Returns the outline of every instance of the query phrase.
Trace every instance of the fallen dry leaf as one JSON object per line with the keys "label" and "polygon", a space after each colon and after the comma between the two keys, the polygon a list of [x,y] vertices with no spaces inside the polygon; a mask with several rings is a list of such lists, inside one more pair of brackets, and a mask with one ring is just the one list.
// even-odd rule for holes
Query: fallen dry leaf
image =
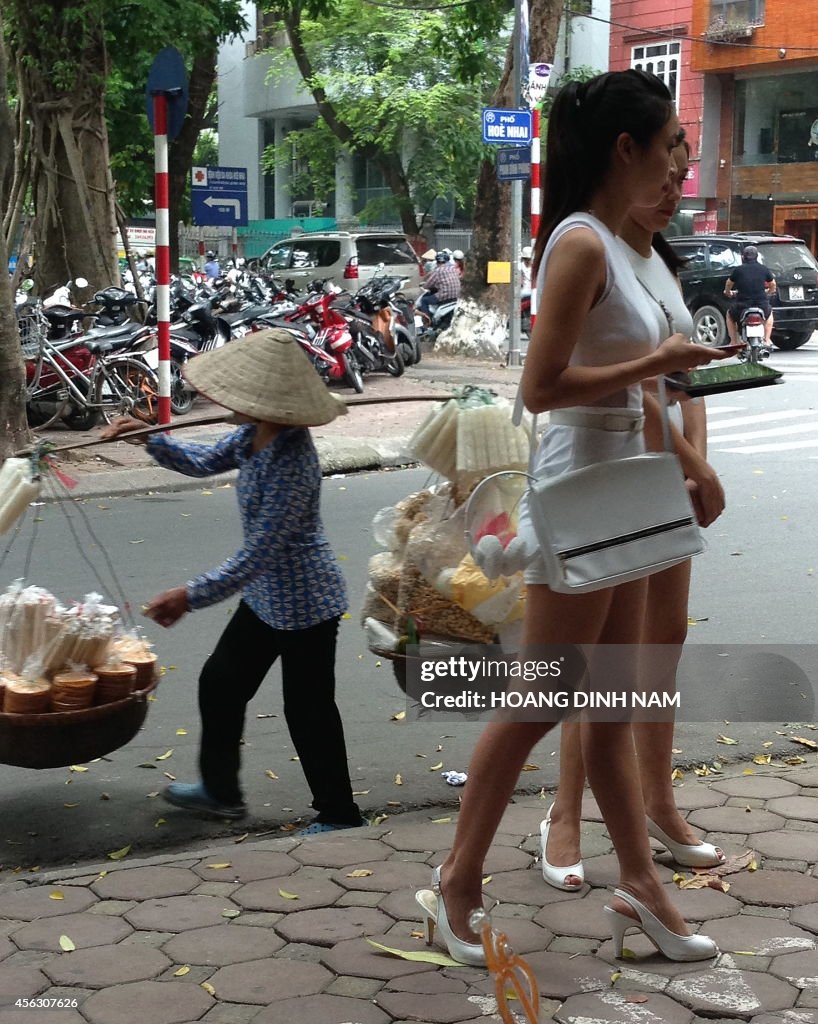
{"label": "fallen dry leaf", "polygon": [[182,977],[186,975],[190,972],[190,966],[184,965],[178,968],[174,973],[174,977]]}
{"label": "fallen dry leaf", "polygon": [[278,893],[282,898],[289,900],[297,900],[301,898],[298,895],[279,888]]}
{"label": "fallen dry leaf", "polygon": [[433,952],[410,952],[388,947],[372,940],[366,939],[369,944],[380,951],[399,958],[414,962],[428,963],[446,967],[462,967],[465,966],[445,954]]}
{"label": "fallen dry leaf", "polygon": [[752,760],[754,764],[763,765],[769,765],[771,762],[771,754],[762,754],[754,756]]}
{"label": "fallen dry leaf", "polygon": [[69,771],[76,773],[83,773],[88,771],[87,767],[80,765],[69,765]]}
{"label": "fallen dry leaf", "polygon": [[424,932],[419,930],[414,930],[410,932],[410,938],[421,939],[425,938]]}
{"label": "fallen dry leaf", "polygon": [[382,823],[388,819],[388,814],[380,814],[372,818],[371,825],[376,826]]}
{"label": "fallen dry leaf", "polygon": [[443,762],[439,762],[429,768],[429,771],[434,772],[442,768],[443,766]]}
{"label": "fallen dry leaf", "polygon": [[64,803],[63,807],[68,808],[74,808],[80,805],[76,802],[72,802],[74,803]]}
{"label": "fallen dry leaf", "polygon": [[179,736],[186,736],[188,733],[186,729],[180,728],[176,730],[176,735]]}
{"label": "fallen dry leaf", "polygon": [[697,870],[707,874],[714,874],[720,876],[737,873],[743,870],[748,869],[755,856],[753,850],[748,850],[743,853],[728,857],[722,864],[709,868]]}
{"label": "fallen dry leaf", "polygon": [[370,790],[364,790],[360,791],[353,791],[352,795],[355,796],[359,796],[368,795],[370,792]]}
{"label": "fallen dry leaf", "polygon": [[621,977],[623,972],[616,971],[611,974],[610,978],[611,986],[614,986]]}
{"label": "fallen dry leaf", "polygon": [[742,775],[746,776],[754,774],[754,770],[751,768],[747,767],[742,770]]}
{"label": "fallen dry leaf", "polygon": [[790,738],[791,742],[798,743],[808,747],[808,748],[818,750],[818,741],[808,738],[797,736],[791,736]]}
{"label": "fallen dry leaf", "polygon": [[369,877],[373,875],[373,871],[368,869],[356,869],[351,872],[347,873],[346,877],[351,878],[362,878]]}
{"label": "fallen dry leaf", "polygon": [[272,780],[277,780],[280,778],[273,771],[269,769],[265,771],[265,775]]}
{"label": "fallen dry leaf", "polygon": [[173,749],[171,748],[163,754],[156,757],[156,761],[164,761],[170,758],[173,753]]}
{"label": "fallen dry leaf", "polygon": [[773,741],[766,741],[762,743],[762,747],[767,748],[773,746]]}
{"label": "fallen dry leaf", "polygon": [[624,1002],[632,1004],[639,1004],[644,1003],[648,1001],[648,996],[643,994],[635,993],[625,996]]}
{"label": "fallen dry leaf", "polygon": [[540,766],[536,764],[530,763],[526,763],[528,764],[524,764],[521,770],[523,772],[527,772],[540,770]]}
{"label": "fallen dry leaf", "polygon": [[168,822],[162,817],[160,817],[154,824],[154,828],[158,828]]}
{"label": "fallen dry leaf", "polygon": [[245,833],[239,836],[234,837],[233,841],[236,845],[243,842],[249,837],[249,833]]}
{"label": "fallen dry leaf", "polygon": [[740,742],[723,734],[719,734],[717,737],[717,743],[728,745],[736,745]]}
{"label": "fallen dry leaf", "polygon": [[221,862],[217,863],[210,863],[205,866],[209,869],[218,870],[230,868],[233,865],[229,862]]}
{"label": "fallen dry leaf", "polygon": [[387,806],[394,807],[398,807],[402,806],[402,801],[390,800],[388,801],[387,802]]}
{"label": "fallen dry leaf", "polygon": [[226,909],[222,912],[221,916],[225,918],[231,919],[235,918],[239,916],[241,912],[237,909]]}
{"label": "fallen dry leaf", "polygon": [[403,781],[400,773],[398,773],[397,775],[396,773],[394,780],[394,784],[398,786],[402,786],[403,785]]}
{"label": "fallen dry leaf", "polygon": [[671,775],[672,781],[678,781],[684,778],[684,774],[679,768],[675,768]]}
{"label": "fallen dry leaf", "polygon": [[199,984],[201,987],[211,995],[215,997],[216,991],[213,985],[206,981]]}
{"label": "fallen dry leaf", "polygon": [[730,885],[721,878],[712,873],[706,874],[695,874],[690,878],[686,878],[678,883],[679,890],[696,890],[708,887],[727,893],[729,891]]}
{"label": "fallen dry leaf", "polygon": [[64,894],[58,890],[53,890],[49,895],[49,899],[60,901],[58,900],[64,900]]}
{"label": "fallen dry leaf", "polygon": [[61,935],[59,938],[59,945],[62,950],[68,952],[73,951],[77,948],[74,943],[69,936],[65,935]]}
{"label": "fallen dry leaf", "polygon": [[482,885],[486,885],[490,883],[492,880],[493,876],[491,875],[486,875],[482,880]]}
{"label": "fallen dry leaf", "polygon": [[129,853],[131,849],[131,845],[128,845],[120,849],[112,852],[108,854],[108,858],[117,861],[124,859]]}
{"label": "fallen dry leaf", "polygon": [[442,824],[451,822],[451,817],[442,817],[440,818],[431,819],[431,823],[438,823]]}

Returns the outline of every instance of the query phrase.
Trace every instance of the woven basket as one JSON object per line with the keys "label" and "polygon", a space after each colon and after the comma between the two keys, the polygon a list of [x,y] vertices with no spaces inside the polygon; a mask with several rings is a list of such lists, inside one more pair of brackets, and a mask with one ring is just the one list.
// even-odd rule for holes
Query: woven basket
{"label": "woven basket", "polygon": [[156,688],[159,679],[155,678],[148,687],[131,693],[126,699],[81,710],[28,715],[0,713],[0,763],[27,768],[44,769],[85,763],[109,753],[128,743],[137,734],[147,715],[149,694]]}

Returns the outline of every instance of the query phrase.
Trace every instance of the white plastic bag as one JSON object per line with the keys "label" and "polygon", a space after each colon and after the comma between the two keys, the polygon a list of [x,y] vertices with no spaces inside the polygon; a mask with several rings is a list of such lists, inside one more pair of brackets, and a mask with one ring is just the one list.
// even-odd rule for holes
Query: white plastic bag
{"label": "white plastic bag", "polygon": [[30,459],[7,458],[0,469],[0,535],[8,531],[23,513],[30,503],[39,497],[41,486],[39,481],[34,479]]}

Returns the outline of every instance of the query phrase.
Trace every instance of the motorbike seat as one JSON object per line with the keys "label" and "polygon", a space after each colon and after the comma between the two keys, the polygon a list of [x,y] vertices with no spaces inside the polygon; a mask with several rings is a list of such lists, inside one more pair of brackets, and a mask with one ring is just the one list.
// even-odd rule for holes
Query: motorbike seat
{"label": "motorbike seat", "polygon": [[90,353],[94,355],[100,355],[115,351],[119,351],[128,347],[133,343],[134,338],[130,337],[119,337],[108,339],[102,339],[95,341],[85,341],[85,346]]}
{"label": "motorbike seat", "polygon": [[122,338],[131,339],[143,332],[147,329],[145,325],[131,321],[122,324],[116,325],[95,327],[87,332],[84,336],[84,341],[97,342],[118,340]]}
{"label": "motorbike seat", "polygon": [[52,307],[43,311],[47,319],[56,326],[66,326],[73,322],[82,320],[89,316],[85,311],[63,307]]}

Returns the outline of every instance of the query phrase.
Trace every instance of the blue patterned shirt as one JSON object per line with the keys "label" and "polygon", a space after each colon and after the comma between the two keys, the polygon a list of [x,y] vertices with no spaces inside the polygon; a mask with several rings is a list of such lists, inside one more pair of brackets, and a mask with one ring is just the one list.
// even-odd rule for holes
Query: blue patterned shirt
{"label": "blue patterned shirt", "polygon": [[308,429],[285,429],[258,453],[251,450],[255,427],[247,424],[211,445],[180,442],[163,433],[148,441],[148,452],[161,465],[189,476],[203,477],[239,468],[237,490],[244,535],[243,547],[219,566],[186,583],[190,609],[207,607],[240,591],[245,602],[260,619],[275,629],[289,630],[304,629],[345,613],[348,600],[343,577],[324,532],[320,517],[321,471],[317,453]]}

